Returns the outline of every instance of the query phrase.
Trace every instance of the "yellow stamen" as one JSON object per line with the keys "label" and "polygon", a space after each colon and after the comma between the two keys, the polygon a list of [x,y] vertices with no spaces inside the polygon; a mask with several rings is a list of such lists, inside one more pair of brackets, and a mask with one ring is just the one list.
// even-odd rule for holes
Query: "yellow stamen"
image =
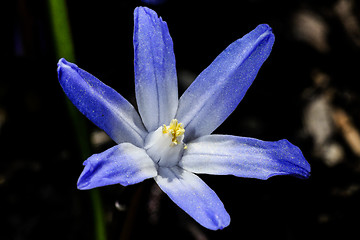
{"label": "yellow stamen", "polygon": [[[171,136],[172,140],[172,145],[176,145],[179,143],[177,138],[183,135],[185,131],[185,130],[182,123],[178,123],[178,120],[176,119],[172,119],[170,125],[168,126],[167,127],[164,123],[162,130],[163,134],[168,134]],[[186,145],[185,144],[184,149],[186,149]]]}

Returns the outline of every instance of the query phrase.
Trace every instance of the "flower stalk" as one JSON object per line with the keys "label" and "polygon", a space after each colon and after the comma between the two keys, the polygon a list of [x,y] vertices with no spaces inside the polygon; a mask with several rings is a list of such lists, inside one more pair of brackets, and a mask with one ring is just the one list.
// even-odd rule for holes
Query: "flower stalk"
{"label": "flower stalk", "polygon": [[[75,62],[75,57],[73,44],[67,10],[66,3],[64,0],[48,0],[49,15],[51,23],[53,34],[54,43],[56,55],[58,58],[65,57]],[[79,153],[82,158],[87,158],[92,154],[88,135],[87,133],[85,119],[81,117],[79,113],[67,98],[66,100],[66,105],[68,112],[73,124],[75,137],[79,146]],[[100,194],[97,188],[90,191],[90,197],[94,215],[95,235],[95,240],[106,240],[105,222],[104,217]]]}

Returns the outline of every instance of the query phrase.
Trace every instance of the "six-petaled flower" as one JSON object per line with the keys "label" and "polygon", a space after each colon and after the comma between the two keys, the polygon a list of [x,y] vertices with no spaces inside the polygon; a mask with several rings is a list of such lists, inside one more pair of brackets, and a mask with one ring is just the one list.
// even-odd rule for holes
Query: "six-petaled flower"
{"label": "six-petaled flower", "polygon": [[254,80],[261,66],[270,54],[274,41],[274,36],[269,25],[260,25],[248,34],[229,45],[195,80],[179,99],[173,45],[166,23],[153,11],[144,7],[137,7],[134,13],[134,48],[135,86],[138,111],[117,92],[74,64],[61,59],[58,64],[58,77],[63,90],[75,106],[87,117],[104,131],[118,144],[104,152],[92,155],[84,163],[85,167],[78,181],[78,189],[88,189],[113,184],[120,184],[124,186],[137,183],[152,177],[162,190],[180,207],[204,227],[211,229],[221,229],[229,225],[230,217],[217,195],[195,174],[232,175],[242,177],[265,179],[277,175],[291,175],[306,179],[310,173],[310,167],[299,149],[286,140],[268,142],[250,138],[227,135],[210,135],[214,130],[233,112]]}

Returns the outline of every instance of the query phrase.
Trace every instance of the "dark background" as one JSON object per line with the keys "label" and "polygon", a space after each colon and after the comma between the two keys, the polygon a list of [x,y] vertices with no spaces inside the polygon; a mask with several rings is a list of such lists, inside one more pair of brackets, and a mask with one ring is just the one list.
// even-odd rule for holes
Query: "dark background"
{"label": "dark background", "polygon": [[[222,200],[232,219],[231,225],[220,231],[210,231],[198,225],[160,191],[152,179],[127,188],[117,185],[100,188],[105,213],[108,239],[248,239],[356,239],[360,222],[360,134],[360,89],[357,84],[359,80],[360,20],[360,5],[356,0],[290,1],[250,0],[236,1],[189,1],[167,0],[163,5],[151,7],[167,22],[173,39],[179,80],[179,93],[183,92],[192,80],[223,50],[231,43],[256,27],[259,23],[267,23],[273,28],[276,38],[272,53],[260,71],[254,83],[237,109],[216,132],[273,141],[285,138],[300,147],[312,167],[312,175],[307,181],[285,176],[275,177],[265,181],[224,176],[201,176]],[[15,0],[2,2],[1,16],[0,145],[0,239],[8,240],[39,239],[93,239],[93,222],[89,191],[76,190],[76,181],[82,170],[82,161],[74,135],[74,130],[66,108],[64,95],[57,79],[55,54],[48,9],[46,1]],[[138,0],[113,1],[68,1],[69,18],[73,35],[77,65],[91,73],[115,89],[135,105],[134,92],[132,32],[133,28],[133,9],[143,4]],[[85,120],[95,154],[115,144],[106,138],[90,121]]]}

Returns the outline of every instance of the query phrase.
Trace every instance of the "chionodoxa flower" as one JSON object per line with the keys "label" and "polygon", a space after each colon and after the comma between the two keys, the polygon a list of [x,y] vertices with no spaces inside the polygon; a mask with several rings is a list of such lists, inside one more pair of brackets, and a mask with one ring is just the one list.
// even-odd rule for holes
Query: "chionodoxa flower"
{"label": "chionodoxa flower", "polygon": [[231,175],[250,178],[265,179],[277,175],[291,175],[301,178],[307,178],[310,174],[310,167],[299,148],[284,140],[269,142],[251,138],[226,135],[211,134],[236,108],[255,78],[260,67],[270,54],[274,41],[274,36],[270,27],[264,24],[258,26],[248,34],[229,45],[194,81],[179,99],[173,45],[167,25],[153,10],[143,7],[137,7],[134,12],[134,31],[133,42],[134,46],[135,88],[138,111],[117,92],[74,64],[60,58],[58,65],[58,77],[63,90],[75,106],[88,118],[111,137],[118,144],[101,153],[90,156],[84,163],[84,169],[79,178],[77,185],[79,189],[89,189],[114,184],[128,185],[137,183],[152,177],[161,189],[181,208],[204,227],[214,230],[223,228],[229,225],[230,217],[223,204],[213,190],[195,174]]}

